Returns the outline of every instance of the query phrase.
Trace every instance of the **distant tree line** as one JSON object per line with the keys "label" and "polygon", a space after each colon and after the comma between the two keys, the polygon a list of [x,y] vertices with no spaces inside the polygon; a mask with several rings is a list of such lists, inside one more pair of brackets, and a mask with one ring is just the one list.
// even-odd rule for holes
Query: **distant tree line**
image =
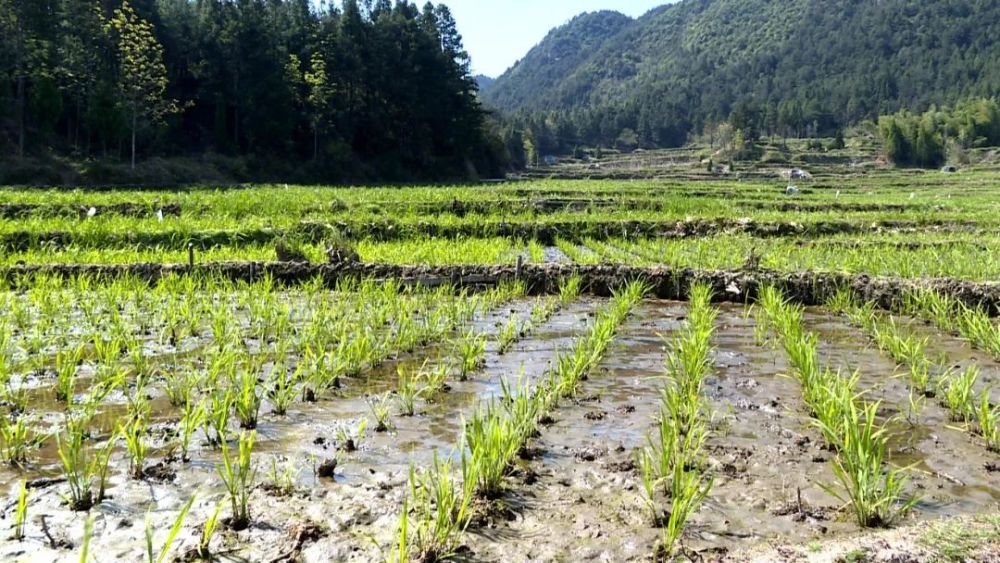
{"label": "distant tree line", "polygon": [[[693,120],[676,105],[666,100],[659,106],[636,106],[624,111],[615,111],[609,108],[594,109],[580,108],[568,111],[536,112],[523,111],[504,116],[502,135],[513,160],[520,163],[531,159],[531,155],[518,148],[524,146],[524,140],[538,154],[569,154],[577,147],[604,147],[630,151],[640,148],[675,147],[688,143],[696,134],[711,139],[719,127],[724,125],[738,131],[751,143],[764,138],[802,138],[837,135],[846,124],[817,101],[802,102],[792,100],[773,103],[738,102],[727,115],[712,115],[705,119]],[[654,111],[660,112],[656,117],[651,116]]]}
{"label": "distant tree line", "polygon": [[0,0],[0,156],[56,153],[83,159],[116,159],[127,162],[154,156],[180,156],[213,153],[244,158],[252,170],[264,174],[309,170],[319,177],[372,176],[386,179],[429,178],[500,174],[506,165],[505,149],[478,103],[476,82],[469,73],[469,59],[449,8],[428,3],[421,9],[404,0],[344,0],[339,9],[307,0]]}
{"label": "distant tree line", "polygon": [[934,107],[920,115],[905,111],[879,118],[879,131],[884,144],[886,156],[897,165],[927,167],[936,167],[944,164],[949,157],[949,150],[960,153],[966,149],[988,146],[1000,146],[1000,107],[996,99],[976,99],[956,104],[953,108],[943,107]]}

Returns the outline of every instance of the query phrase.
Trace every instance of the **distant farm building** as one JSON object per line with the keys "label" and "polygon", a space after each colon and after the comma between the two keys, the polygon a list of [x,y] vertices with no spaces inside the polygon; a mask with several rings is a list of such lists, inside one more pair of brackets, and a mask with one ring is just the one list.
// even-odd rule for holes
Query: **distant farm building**
{"label": "distant farm building", "polygon": [[799,168],[792,168],[786,172],[787,180],[812,180],[812,175],[808,172]]}

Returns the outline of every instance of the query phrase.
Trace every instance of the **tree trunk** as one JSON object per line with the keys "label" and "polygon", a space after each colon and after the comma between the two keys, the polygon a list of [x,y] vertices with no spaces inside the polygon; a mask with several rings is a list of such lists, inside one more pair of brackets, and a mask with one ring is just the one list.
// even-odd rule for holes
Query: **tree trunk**
{"label": "tree trunk", "polygon": [[133,107],[132,117],[131,144],[131,168],[134,172],[136,165],[136,138],[137,116],[137,111],[134,105]]}
{"label": "tree trunk", "polygon": [[318,160],[318,140],[319,136],[318,131],[318,127],[314,125],[313,146],[313,160],[316,161]]}
{"label": "tree trunk", "polygon": [[239,137],[240,133],[239,90],[239,77],[236,73],[233,82],[233,144],[236,154],[240,154],[241,149]]}
{"label": "tree trunk", "polygon": [[25,93],[26,87],[24,74],[20,73],[17,79],[16,106],[16,118],[18,130],[18,156],[23,157],[25,152],[26,132],[25,114],[26,112]]}

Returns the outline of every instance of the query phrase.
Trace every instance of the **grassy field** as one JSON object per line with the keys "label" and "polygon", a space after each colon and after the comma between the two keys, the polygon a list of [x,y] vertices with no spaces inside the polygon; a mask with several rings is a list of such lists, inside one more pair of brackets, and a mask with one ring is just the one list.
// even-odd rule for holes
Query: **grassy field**
{"label": "grassy field", "polygon": [[[568,176],[665,166],[673,158],[684,174],[646,179],[533,179],[490,185],[362,188],[277,186],[99,191],[0,189],[0,450],[0,483],[7,495],[0,558],[13,561],[330,561],[725,560],[875,560],[889,552],[918,561],[994,561],[1000,547],[996,516],[1000,499],[1000,322],[966,294],[996,299],[1000,274],[1000,170],[983,166],[955,173],[886,171],[839,161],[814,168],[812,180],[782,180],[779,165],[720,177],[696,169],[697,154],[663,154],[606,158],[599,169],[573,162],[548,172]],[[910,282],[882,310],[848,285],[831,289],[824,305],[804,307],[793,293],[763,283],[745,303],[699,283],[683,288],[685,302],[659,299],[644,281],[620,279],[609,297],[575,274],[594,264],[630,266],[633,271],[831,272]],[[364,264],[446,266],[434,284],[351,275],[351,263],[334,279],[317,273],[287,285],[265,274],[237,280],[210,266],[217,262],[301,260],[324,265],[330,248],[355,251]],[[462,267],[518,263],[561,265],[541,289],[523,280],[460,286]],[[200,268],[157,276],[68,274],[59,265],[186,264],[191,252]],[[967,294],[918,288],[928,278],[960,285]]]}

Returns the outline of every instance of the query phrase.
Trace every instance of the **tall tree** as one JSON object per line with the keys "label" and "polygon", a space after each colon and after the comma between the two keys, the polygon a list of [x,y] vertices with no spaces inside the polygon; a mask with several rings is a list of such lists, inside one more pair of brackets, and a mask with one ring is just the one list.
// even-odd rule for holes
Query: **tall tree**
{"label": "tall tree", "polygon": [[121,7],[116,9],[109,25],[117,37],[118,65],[118,86],[120,94],[130,114],[131,146],[131,165],[134,170],[136,163],[137,132],[142,120],[154,125],[161,122],[166,115],[178,111],[178,104],[165,96],[168,82],[162,47],[155,36],[153,25],[140,17],[131,6],[128,0],[124,0]]}
{"label": "tall tree", "polygon": [[334,87],[327,72],[325,60],[320,52],[313,52],[310,61],[310,69],[305,72],[303,77],[308,90],[307,101],[310,113],[310,118],[313,134],[313,159],[317,160],[319,156],[319,136],[333,110],[332,102],[334,93]]}

